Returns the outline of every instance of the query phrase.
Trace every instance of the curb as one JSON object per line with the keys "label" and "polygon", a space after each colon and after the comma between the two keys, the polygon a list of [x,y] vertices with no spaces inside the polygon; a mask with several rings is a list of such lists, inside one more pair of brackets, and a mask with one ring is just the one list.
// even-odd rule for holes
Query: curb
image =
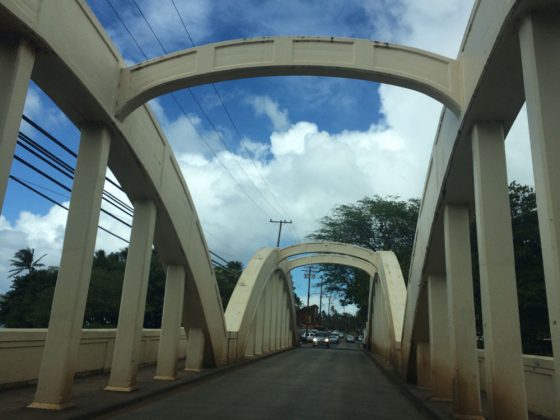
{"label": "curb", "polygon": [[421,412],[432,418],[439,420],[448,420],[454,418],[443,413],[431,406],[427,400],[420,398],[411,390],[409,385],[404,382],[394,371],[391,367],[386,364],[376,356],[364,349],[364,352],[380,370],[387,379],[400,390],[402,394],[406,396]]}

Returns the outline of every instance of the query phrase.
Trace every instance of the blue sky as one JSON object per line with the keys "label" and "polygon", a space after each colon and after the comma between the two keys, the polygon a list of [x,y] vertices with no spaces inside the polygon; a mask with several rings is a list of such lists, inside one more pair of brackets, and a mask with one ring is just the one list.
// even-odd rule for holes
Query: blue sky
{"label": "blue sky", "polygon": [[[283,230],[282,247],[297,242],[318,227],[318,221],[336,205],[355,201],[367,195],[398,195],[404,198],[420,196],[441,108],[439,103],[421,94],[396,87],[361,81],[318,77],[272,77],[232,81],[176,92],[176,98],[186,110],[183,114],[169,95],[150,101],[174,150],[194,199],[210,248],[227,259],[237,259],[246,263],[258,248],[275,245],[277,226],[269,223],[269,219],[289,218],[295,222]],[[88,0],[89,5],[129,64],[144,60],[142,49],[150,59],[164,53],[144,19],[148,21],[164,48],[169,52],[191,47],[191,42],[178,16],[178,11],[196,45],[248,37],[284,35],[316,35],[354,37],[405,44],[456,58],[473,0],[441,0],[249,1],[175,0],[176,10],[171,0],[135,0],[143,15],[132,0]],[[9,289],[7,260],[22,246],[31,246],[39,254],[47,253],[46,264],[58,265],[66,213],[10,181],[0,223],[0,293]],[[24,112],[75,151],[79,147],[79,132],[41,91],[32,83]],[[507,141],[509,178],[532,184],[525,115],[523,110]],[[11,173],[49,189],[48,194],[61,201],[68,201],[69,194],[33,173],[19,162],[15,162]],[[100,231],[96,246],[111,251],[124,247],[125,243]],[[128,237],[129,229],[102,214],[100,224],[124,237]],[[306,294],[306,283],[299,271],[293,274],[298,293],[303,298]],[[53,146],[24,122],[21,130],[48,147]],[[123,194],[108,184],[107,189],[125,200]],[[50,174],[53,169],[37,164]],[[18,147],[18,154],[25,156],[26,152]]]}

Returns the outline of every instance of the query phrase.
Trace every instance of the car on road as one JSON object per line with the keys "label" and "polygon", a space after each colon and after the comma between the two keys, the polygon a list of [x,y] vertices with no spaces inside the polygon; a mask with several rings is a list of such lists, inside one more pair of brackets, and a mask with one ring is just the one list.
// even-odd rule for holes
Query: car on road
{"label": "car on road", "polygon": [[313,347],[324,346],[328,348],[330,347],[330,342],[329,335],[325,332],[317,332],[313,338],[312,343],[313,341]]}
{"label": "car on road", "polygon": [[361,342],[363,342],[363,335],[362,337],[361,335],[357,337],[356,340],[356,341]]}
{"label": "car on road", "polygon": [[329,336],[329,343],[332,344],[339,344],[340,340],[339,336],[340,335],[331,333]]}
{"label": "car on road", "polygon": [[347,335],[345,339],[346,342],[349,343],[354,343],[355,341],[354,336],[350,335]]}

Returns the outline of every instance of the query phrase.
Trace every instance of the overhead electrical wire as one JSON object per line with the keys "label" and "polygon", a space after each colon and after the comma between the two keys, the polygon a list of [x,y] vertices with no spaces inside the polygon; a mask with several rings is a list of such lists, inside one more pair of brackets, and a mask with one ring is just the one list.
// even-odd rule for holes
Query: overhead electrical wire
{"label": "overhead electrical wire", "polygon": [[[233,156],[234,160],[239,168],[252,185],[257,193],[259,194],[262,199],[272,210],[277,211],[266,198],[242,166],[236,156],[231,150],[223,138],[223,136],[217,128],[190,87],[186,89],[204,117],[207,122],[211,127],[226,150]],[[169,52],[164,46],[146,17],[139,6],[136,0],[132,0],[132,1],[160,47],[164,53],[168,54]],[[254,164],[252,158],[251,160]]]}
{"label": "overhead electrical wire", "polygon": [[[23,132],[19,132],[17,144],[26,151],[69,179],[73,180],[75,171],[73,167],[62,159],[41,145]],[[57,195],[62,195],[45,187],[13,175],[9,175],[11,179],[33,192],[52,203],[67,210],[68,208],[46,194],[42,193],[32,186],[43,189]],[[71,188],[40,169],[21,156],[15,154],[14,159],[44,178],[53,183],[67,192],[71,193]],[[107,191],[103,189],[103,200],[107,202],[115,207],[125,214],[132,217],[134,208]],[[47,138],[73,157],[78,157],[72,150],[68,148],[51,134],[28,117],[25,116],[25,120]],[[131,225],[107,210],[101,208],[100,210],[124,225],[130,228]],[[129,241],[100,226],[101,230],[129,244]],[[227,264],[229,262],[214,252],[209,250],[210,253]],[[116,185],[122,192],[122,187]]]}
{"label": "overhead electrical wire", "polygon": [[[233,129],[243,146],[248,149],[245,141],[231,115],[219,91],[214,83],[210,83]],[[267,189],[278,207],[284,214],[287,218],[291,219],[289,214],[281,204],[268,183],[252,157],[248,153],[247,155],[252,163]],[[184,30],[189,38],[192,48],[197,46],[188,29],[186,23],[183,19],[178,9],[174,0],[171,0],[172,4]]]}
{"label": "overhead electrical wire", "polygon": [[[247,191],[220,158],[217,153],[210,145],[205,138],[197,128],[190,115],[186,111],[179,101],[174,93],[172,93],[171,97],[180,111],[187,119],[195,132],[219,163],[233,180],[246,197],[266,216],[268,217],[267,211],[263,209]],[[135,37],[131,32],[126,24],[116,9],[112,4],[110,0],[106,0],[108,4],[119,21],[129,35],[144,58],[144,59],[148,60],[149,58],[145,51],[139,44]],[[157,42],[161,44],[156,35]],[[146,22],[151,29],[148,22]],[[138,8],[140,12],[142,11]]]}
{"label": "overhead electrical wire", "polygon": [[[69,208],[43,193],[34,188],[26,182],[19,178],[13,175],[9,175],[9,178],[13,180],[38,195],[57,206],[69,211]],[[103,227],[98,225],[99,229],[129,244],[129,241]]]}

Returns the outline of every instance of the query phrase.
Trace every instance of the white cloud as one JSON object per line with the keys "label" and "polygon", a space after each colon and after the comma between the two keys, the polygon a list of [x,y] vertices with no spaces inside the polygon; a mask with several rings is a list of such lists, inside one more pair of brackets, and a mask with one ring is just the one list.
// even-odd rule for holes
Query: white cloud
{"label": "white cloud", "polygon": [[[12,223],[6,220],[4,216],[0,216],[0,269],[0,293],[7,292],[12,281],[8,277],[10,268],[9,261],[17,250],[27,247],[33,248],[37,257],[47,254],[41,262],[48,266],[59,266],[68,212],[59,206],[53,206],[45,215],[36,214],[30,211],[22,211],[17,219]],[[97,230],[96,249],[103,249],[109,252],[117,251],[127,246],[125,242],[101,230]],[[128,240],[131,230],[106,214],[101,213],[99,225],[111,232]],[[130,203],[124,193],[114,186],[106,182],[104,189],[126,203]],[[130,223],[131,219],[111,205],[103,202],[102,207]],[[114,176],[108,171],[108,177],[114,180]],[[63,206],[68,207],[69,203],[64,201]]]}
{"label": "white cloud", "polygon": [[266,96],[252,96],[247,98],[247,102],[253,107],[257,115],[266,115],[270,120],[273,126],[274,130],[280,131],[288,128],[290,124],[287,110],[280,108],[277,102]]}
{"label": "white cloud", "polygon": [[60,124],[66,121],[65,115],[57,108],[45,103],[45,95],[34,83],[30,83],[27,94],[24,106],[24,114],[36,122],[42,125],[49,126]]}

